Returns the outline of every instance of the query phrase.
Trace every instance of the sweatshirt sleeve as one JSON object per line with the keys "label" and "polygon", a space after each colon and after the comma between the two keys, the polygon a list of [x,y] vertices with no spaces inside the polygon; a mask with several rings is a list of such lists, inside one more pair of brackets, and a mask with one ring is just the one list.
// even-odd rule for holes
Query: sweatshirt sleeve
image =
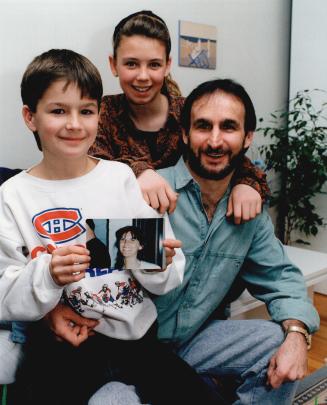
{"label": "sweatshirt sleeve", "polygon": [[24,243],[16,223],[11,214],[9,209],[5,210],[3,204],[0,211],[0,320],[26,320],[30,321],[39,319],[52,310],[59,301],[62,293],[62,288],[55,284],[50,274],[49,266],[51,255],[47,254],[42,254],[30,261],[29,255],[24,254]]}
{"label": "sweatshirt sleeve", "polygon": [[[147,272],[140,270],[134,270],[133,273],[135,277],[142,285],[146,289],[150,292],[157,295],[161,295],[165,294],[171,290],[182,284],[184,274],[185,262],[185,258],[182,250],[179,248],[175,250],[175,255],[171,264],[163,271],[159,271]],[[165,239],[176,239],[173,233],[167,214],[166,213],[164,219],[165,235]]]}
{"label": "sweatshirt sleeve", "polygon": [[[140,270],[134,270],[133,274],[135,277],[142,285],[146,289],[150,292],[157,295],[162,295],[173,289],[181,284],[183,280],[185,264],[185,258],[182,249],[175,249],[175,255],[172,262],[164,271],[156,272],[143,272]],[[136,179],[130,168],[130,174],[126,188],[126,192],[129,196],[130,200],[134,202],[135,209],[135,218],[160,218],[162,216],[150,207],[144,200]],[[170,224],[170,222],[167,214],[165,214],[164,221],[165,239],[176,239]]]}

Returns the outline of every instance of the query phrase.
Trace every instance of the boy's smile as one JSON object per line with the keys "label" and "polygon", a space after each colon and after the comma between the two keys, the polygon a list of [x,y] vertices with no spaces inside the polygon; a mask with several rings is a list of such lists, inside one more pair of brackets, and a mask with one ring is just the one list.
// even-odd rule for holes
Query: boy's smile
{"label": "boy's smile", "polygon": [[55,163],[60,160],[60,162],[69,161],[79,161],[83,162],[87,157],[88,150],[94,141],[97,133],[98,121],[98,105],[96,100],[85,97],[81,98],[81,90],[73,83],[67,84],[66,80],[58,80],[51,85],[45,92],[37,105],[36,112],[32,112],[27,106],[23,106],[23,115],[28,126],[34,133],[36,130],[40,138],[45,161]]}

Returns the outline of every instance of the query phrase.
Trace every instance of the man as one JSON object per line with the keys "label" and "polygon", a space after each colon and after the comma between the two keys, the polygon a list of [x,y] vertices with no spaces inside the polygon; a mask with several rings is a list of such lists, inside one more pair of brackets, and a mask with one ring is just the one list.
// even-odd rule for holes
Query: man
{"label": "man", "polygon": [[[156,300],[159,317],[159,337],[170,343],[177,352],[200,373],[215,377],[220,381],[233,380],[234,396],[228,401],[237,404],[291,405],[296,388],[294,381],[305,376],[307,368],[307,352],[310,336],[319,327],[319,318],[307,295],[303,278],[299,270],[289,261],[281,244],[275,237],[273,227],[266,208],[252,221],[236,226],[226,218],[225,214],[232,178],[253,138],[256,125],[256,117],[252,102],[243,87],[231,80],[208,81],[197,87],[186,100],[182,118],[184,132],[185,154],[175,166],[159,171],[179,194],[177,208],[170,218],[176,237],[183,241],[183,248],[187,261],[183,285]],[[242,321],[220,320],[219,314],[233,288],[240,279],[255,297],[265,302],[273,321],[255,320]],[[114,384],[108,384],[109,388],[95,395],[92,404],[101,403],[101,395],[105,395],[107,405],[116,394]],[[127,398],[131,393],[126,387],[126,400],[120,383],[119,388],[119,403],[132,404]]]}

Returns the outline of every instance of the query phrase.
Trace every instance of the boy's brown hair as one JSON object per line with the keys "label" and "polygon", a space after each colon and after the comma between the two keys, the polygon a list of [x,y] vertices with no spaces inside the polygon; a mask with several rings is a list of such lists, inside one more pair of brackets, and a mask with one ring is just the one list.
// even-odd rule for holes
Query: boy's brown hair
{"label": "boy's brown hair", "polygon": [[[42,97],[45,92],[55,81],[62,80],[66,80],[66,86],[72,83],[76,84],[81,92],[81,98],[86,96],[97,101],[99,109],[103,92],[102,80],[98,70],[89,59],[71,50],[63,49],[52,49],[34,58],[27,68],[23,76],[21,84],[21,95],[23,104],[28,106],[32,112],[36,112],[38,102]],[[34,135],[39,149],[42,150],[38,134],[34,131]]]}

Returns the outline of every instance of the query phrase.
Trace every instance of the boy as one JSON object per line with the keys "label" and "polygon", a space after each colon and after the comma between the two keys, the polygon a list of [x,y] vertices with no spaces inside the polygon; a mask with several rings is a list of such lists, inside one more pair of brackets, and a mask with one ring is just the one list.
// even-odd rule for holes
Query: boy
{"label": "boy", "polygon": [[[23,103],[23,117],[27,126],[33,133],[43,157],[40,163],[10,179],[0,190],[0,320],[17,320],[36,321],[42,318],[58,304],[66,287],[80,291],[82,284],[85,292],[88,281],[84,274],[90,263],[89,251],[85,247],[85,222],[87,218],[130,218],[159,216],[143,200],[134,175],[126,165],[92,158],[86,154],[96,136],[102,89],[101,77],[95,66],[86,58],[70,50],[50,50],[35,58],[27,68],[22,79],[21,92]],[[42,321],[32,323],[24,359],[17,374],[17,389],[13,403],[54,404],[85,404],[91,393],[110,379],[118,377],[114,372],[118,367],[120,379],[139,385],[144,400],[159,404],[180,402],[173,393],[177,385],[181,391],[180,398],[187,398],[185,391],[190,395],[190,403],[206,403],[206,389],[193,370],[159,344],[156,338],[156,308],[143,288],[142,301],[127,312],[114,309],[102,316],[95,328],[97,332],[78,348],[57,341]],[[184,258],[180,248],[180,241],[165,240],[167,269],[149,274],[138,271],[121,273],[121,277],[136,279],[144,288],[153,294],[163,294],[179,285],[183,279]],[[163,372],[168,367],[177,373],[169,379]],[[167,218],[166,235],[173,237]],[[164,391],[161,385],[163,377],[168,385]],[[110,285],[110,273],[104,281]],[[93,313],[93,318],[99,318],[99,313]],[[61,390],[54,389],[58,384]]]}

